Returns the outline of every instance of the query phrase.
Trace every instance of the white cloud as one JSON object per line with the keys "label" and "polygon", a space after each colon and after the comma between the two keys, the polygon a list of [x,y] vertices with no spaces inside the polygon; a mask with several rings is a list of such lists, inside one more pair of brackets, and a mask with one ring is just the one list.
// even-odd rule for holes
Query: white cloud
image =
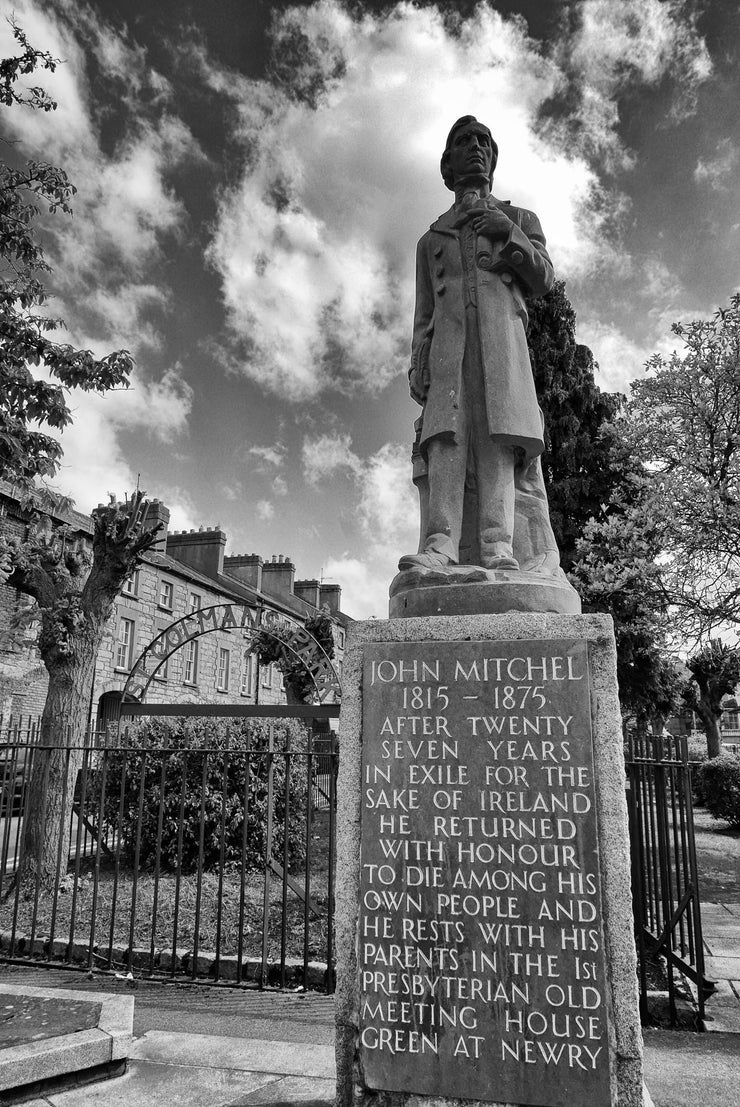
{"label": "white cloud", "polygon": [[[539,213],[559,275],[575,279],[606,265],[624,270],[629,263],[613,242],[627,201],[619,193],[605,193],[594,167],[604,161],[625,167],[630,161],[618,134],[618,96],[636,84],[656,86],[666,75],[673,80],[673,115],[691,110],[695,90],[711,69],[705,44],[697,32],[695,14],[677,0],[584,0],[574,6],[573,30],[564,29],[549,58],[527,35],[525,22],[504,17],[484,2],[456,26],[435,7],[400,3],[391,11],[353,15],[335,0],[287,9],[278,19],[278,38],[284,45],[300,32],[303,62],[286,74],[291,93],[219,71],[200,56],[203,76],[236,105],[236,132],[248,151],[241,181],[223,199],[209,257],[220,276],[240,371],[289,400],[302,401],[329,389],[347,392],[378,390],[403,368],[407,355],[415,240],[451,199],[440,183],[438,165],[447,130],[456,117],[472,110],[492,126],[501,151],[495,191]],[[573,104],[567,126],[543,126],[541,111],[559,98]]]}
{"label": "white cloud", "polygon": [[285,459],[286,447],[281,444],[276,443],[271,446],[253,446],[248,449],[247,453],[252,456],[256,457],[260,463],[260,468],[263,470],[269,467],[280,468],[283,464]]}
{"label": "white cloud", "polygon": [[264,500],[259,500],[256,506],[257,514],[258,518],[264,521],[269,521],[275,516],[275,510],[273,505],[271,502]]}
{"label": "white cloud", "polygon": [[642,374],[646,360],[654,351],[641,346],[625,335],[616,325],[585,316],[579,316],[578,325],[578,340],[589,347],[599,365],[599,369],[595,376],[597,385],[605,391],[627,393],[629,389],[629,382]]}
{"label": "white cloud", "polygon": [[342,58],[344,68],[313,105],[273,90],[271,107],[264,107],[263,85],[237,80],[231,85],[211,69],[211,80],[235,98],[249,155],[241,181],[223,200],[209,258],[221,276],[224,299],[243,373],[291,400],[303,400],[329,388],[345,392],[378,390],[405,366],[413,304],[413,261],[415,240],[451,200],[439,176],[439,160],[449,126],[456,117],[472,110],[493,126],[501,151],[498,194],[538,210],[559,268],[587,269],[604,251],[603,235],[590,230],[582,215],[597,181],[582,159],[544,144],[537,134],[537,112],[558,86],[560,75],[518,23],[504,18],[484,4],[453,35],[438,9],[401,4],[391,13],[354,18],[336,3],[327,1],[284,13],[280,26],[284,35],[299,25],[319,71],[328,59]]}
{"label": "white cloud", "polygon": [[737,169],[740,158],[740,152],[728,137],[719,142],[715,156],[705,159],[699,159],[693,174],[695,180],[700,183],[706,183],[713,191],[724,191],[737,183]]}
{"label": "white cloud", "polygon": [[[89,511],[108,491],[115,492],[136,487],[137,472],[125,457],[117,435],[118,430],[143,430],[163,442],[167,442],[184,429],[190,409],[191,391],[188,385],[180,379],[176,370],[170,370],[158,381],[149,383],[135,379],[132,388],[101,396],[95,393],[76,393],[70,401],[74,422],[60,434],[49,428],[47,432],[60,438],[64,451],[62,466],[52,483],[65,494],[71,496],[81,511]],[[149,488],[152,494],[164,499],[166,490],[158,486]]]}
{"label": "white cloud", "polygon": [[367,619],[372,617],[383,619],[388,618],[388,590],[391,577],[387,576],[383,566],[379,566],[375,563],[345,555],[328,559],[324,569],[324,580],[335,581],[342,586],[342,609],[356,619]]}
{"label": "white cloud", "polygon": [[618,137],[618,97],[638,84],[655,87],[667,77],[672,79],[673,98],[668,114],[674,120],[694,110],[697,86],[710,75],[712,66],[706,44],[697,31],[697,11],[684,0],[582,0],[573,7],[574,27],[572,34],[563,36],[555,46],[554,56],[568,80],[570,97],[575,99],[570,138],[591,155],[602,156],[613,165],[628,167],[632,158]]}
{"label": "white cloud", "polygon": [[314,438],[305,437],[302,448],[302,458],[304,478],[310,485],[319,485],[343,469],[347,475],[357,476],[361,474],[363,466],[359,457],[352,451],[350,434],[328,433]]}
{"label": "white cloud", "polygon": [[274,495],[282,497],[287,495],[288,491],[288,485],[284,478],[277,476],[272,480],[272,490]]}
{"label": "white cloud", "polygon": [[418,542],[418,500],[411,481],[411,465],[408,447],[388,442],[364,461],[353,451],[350,436],[335,434],[304,441],[303,454],[304,476],[312,484],[324,483],[331,489],[331,478],[341,471],[349,475],[355,483],[355,517],[364,554],[362,559],[349,555],[329,560],[325,569],[327,575],[337,579],[343,587],[342,608],[360,619],[372,615],[383,617],[387,614],[389,585],[396,573],[399,556],[416,550]]}

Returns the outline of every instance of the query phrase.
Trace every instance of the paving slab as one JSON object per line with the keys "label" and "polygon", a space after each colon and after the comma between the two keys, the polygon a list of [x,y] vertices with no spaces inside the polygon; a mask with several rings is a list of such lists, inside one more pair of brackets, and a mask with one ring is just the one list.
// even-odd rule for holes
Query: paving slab
{"label": "paving slab", "polygon": [[710,980],[726,979],[729,980],[740,980],[740,950],[736,956],[710,956],[705,959],[705,971]]}
{"label": "paving slab", "polygon": [[735,935],[731,932],[719,933],[703,934],[704,944],[707,955],[713,958],[725,958],[729,957],[738,960],[740,948],[740,934]]}
{"label": "paving slab", "polygon": [[259,1105],[300,1104],[304,1107],[333,1107],[336,1089],[336,1081],[327,1079],[291,1077],[280,1077],[274,1082],[228,1105],[228,1107],[259,1107]]}
{"label": "paving slab", "polygon": [[208,1067],[327,1079],[335,1078],[335,1047],[263,1039],[254,1041],[210,1035],[195,1035],[151,1030],[132,1044],[131,1058],[184,1066],[193,1065],[195,1048],[198,1063]]}
{"label": "paving slab", "polygon": [[697,1034],[693,1032],[644,1030],[644,1045],[645,1082],[656,1107],[737,1107],[740,1084],[740,1036],[733,1034]]}
{"label": "paving slab", "polygon": [[275,1081],[275,1076],[207,1067],[174,1065],[157,1062],[130,1060],[127,1074],[113,1081],[77,1088],[50,1095],[45,1102],[45,1107],[156,1107],[225,1107],[241,1100],[250,1093]]}

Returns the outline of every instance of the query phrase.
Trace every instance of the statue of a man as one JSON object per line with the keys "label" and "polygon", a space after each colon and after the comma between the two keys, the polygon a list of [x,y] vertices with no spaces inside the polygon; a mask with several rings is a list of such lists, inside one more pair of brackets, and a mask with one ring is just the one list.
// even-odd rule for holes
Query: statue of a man
{"label": "statue of a man", "polygon": [[434,223],[417,245],[416,298],[410,379],[411,396],[424,408],[417,426],[414,469],[421,500],[422,529],[419,552],[402,557],[398,568],[444,570],[448,565],[471,564],[494,570],[517,570],[558,575],[559,555],[550,522],[539,458],[544,449],[542,416],[537,401],[526,339],[527,315],[525,297],[544,295],[553,284],[553,270],[537,215],[494,198],[490,190],[499,151],[488,128],[469,115],[453,124],[440,164],[444,183],[455,192],[455,204]]}

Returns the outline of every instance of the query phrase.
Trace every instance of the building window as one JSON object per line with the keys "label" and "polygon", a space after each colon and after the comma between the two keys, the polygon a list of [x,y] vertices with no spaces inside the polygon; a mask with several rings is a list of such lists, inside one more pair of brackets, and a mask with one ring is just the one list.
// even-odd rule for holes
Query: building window
{"label": "building window", "polygon": [[159,606],[169,611],[173,609],[174,586],[171,581],[162,580],[160,583],[159,602]]}
{"label": "building window", "polygon": [[118,640],[116,644],[115,668],[129,670],[131,665],[135,626],[134,621],[126,618],[120,618]]}
{"label": "building window", "polygon": [[270,689],[273,687],[273,664],[263,665],[262,672],[262,687]]}
{"label": "building window", "polygon": [[156,671],[154,679],[161,681],[167,681],[168,677],[169,658],[167,658]]}
{"label": "building window", "polygon": [[202,598],[199,594],[191,593],[189,599],[189,613],[193,613],[201,609],[202,603]]}
{"label": "building window", "polygon": [[135,597],[138,596],[140,571],[137,568],[132,575],[124,582],[122,589],[122,595]]}
{"label": "building window", "polygon": [[244,665],[241,676],[241,680],[240,695],[247,696],[253,695],[255,686],[256,666],[255,656],[249,652],[245,654]]}
{"label": "building window", "polygon": [[339,648],[343,650],[345,643],[345,633],[344,629],[340,627],[337,633],[337,643]]}
{"label": "building window", "polygon": [[220,647],[218,657],[217,686],[217,690],[222,691],[227,691],[229,687],[229,667],[230,663],[229,650]]}
{"label": "building window", "polygon": [[198,644],[196,640],[190,640],[185,647],[185,656],[183,681],[187,684],[195,684],[197,680],[198,656]]}

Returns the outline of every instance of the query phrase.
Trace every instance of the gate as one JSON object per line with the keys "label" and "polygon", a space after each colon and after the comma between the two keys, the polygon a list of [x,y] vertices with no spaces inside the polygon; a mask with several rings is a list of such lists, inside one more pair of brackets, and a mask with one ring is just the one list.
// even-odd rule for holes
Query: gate
{"label": "gate", "polygon": [[[247,604],[219,604],[190,613],[161,632],[134,663],[121,696],[120,715],[230,718],[194,741],[187,739],[186,726],[167,736],[140,738],[120,725],[74,749],[61,733],[57,745],[40,745],[36,731],[8,733],[0,744],[0,961],[32,960],[78,967],[199,981],[334,989],[334,912],[337,743],[327,724],[340,713],[338,704],[323,701],[341,695],[339,676],[329,656],[305,627],[291,616]],[[143,701],[158,670],[184,644],[213,631],[240,636],[250,646],[259,632],[275,639],[282,655],[301,665],[310,678],[316,703],[295,705],[151,704]],[[66,765],[60,815],[54,835],[53,879],[28,876],[24,827],[32,809],[45,811],[53,750]],[[291,718],[311,725],[300,738],[284,726]]]}
{"label": "gate", "polygon": [[695,984],[700,1020],[704,1017],[705,998],[715,989],[705,972],[692,801],[691,774],[685,737],[631,736],[626,760],[628,809],[630,829],[633,903],[638,957],[641,1017],[648,1018],[646,960],[648,954],[664,956],[667,964],[669,1006],[671,1022],[676,1022],[676,971],[684,975]]}
{"label": "gate", "polygon": [[0,748],[0,961],[22,961],[198,982],[305,987],[334,991],[334,900],[337,749],[335,736],[311,732],[298,741],[285,726],[285,719],[324,720],[338,715],[338,705],[292,706],[252,709],[263,718],[250,733],[234,723],[221,724],[218,736],[193,746],[185,737],[143,742],[125,731],[118,742],[87,741],[80,751],[60,744],[68,763],[78,752],[82,760],[71,799],[59,837],[54,878],[48,892],[38,879],[24,885],[14,880],[25,862],[23,826],[29,800],[28,784],[35,760],[49,755],[33,733],[14,733]]}

